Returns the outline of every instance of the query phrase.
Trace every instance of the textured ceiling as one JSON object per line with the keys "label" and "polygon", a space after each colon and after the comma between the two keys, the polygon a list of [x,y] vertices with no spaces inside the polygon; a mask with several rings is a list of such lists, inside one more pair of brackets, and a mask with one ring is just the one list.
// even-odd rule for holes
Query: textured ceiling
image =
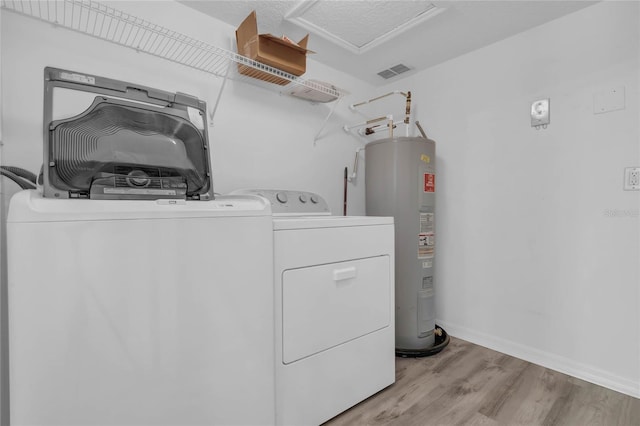
{"label": "textured ceiling", "polygon": [[[318,2],[282,0],[180,0],[186,5],[231,25],[237,27],[253,9],[257,12],[259,32],[287,36],[295,40],[301,39],[305,34],[310,33],[308,48],[316,52],[313,59],[375,85],[380,85],[393,81],[384,79],[376,73],[401,63],[412,69],[405,76],[493,43],[591,5],[597,1],[532,0],[490,1],[478,0],[466,1],[406,0],[378,1],[323,0]],[[390,31],[432,3],[443,11],[389,39],[376,44],[370,49],[362,49],[357,54],[351,47],[339,45],[326,36],[298,24],[285,17],[296,14],[295,9],[307,9],[303,17],[356,47],[361,48],[381,34]]]}

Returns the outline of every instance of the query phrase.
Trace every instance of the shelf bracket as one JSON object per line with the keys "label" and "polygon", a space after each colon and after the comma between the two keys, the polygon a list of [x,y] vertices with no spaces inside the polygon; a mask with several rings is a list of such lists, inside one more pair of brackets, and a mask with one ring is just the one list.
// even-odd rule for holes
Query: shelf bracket
{"label": "shelf bracket", "polygon": [[330,118],[333,114],[338,104],[342,98],[343,97],[339,97],[333,104],[330,110],[330,111],[323,121],[321,126],[320,128],[314,137],[314,141],[313,143],[315,147],[317,142],[320,138],[320,135],[326,126]]}
{"label": "shelf bracket", "polygon": [[209,120],[209,126],[213,128],[214,117],[219,105],[222,94],[225,88],[231,66],[231,64],[228,64],[227,67],[225,74],[223,78],[222,84],[219,91],[213,108],[210,113]]}

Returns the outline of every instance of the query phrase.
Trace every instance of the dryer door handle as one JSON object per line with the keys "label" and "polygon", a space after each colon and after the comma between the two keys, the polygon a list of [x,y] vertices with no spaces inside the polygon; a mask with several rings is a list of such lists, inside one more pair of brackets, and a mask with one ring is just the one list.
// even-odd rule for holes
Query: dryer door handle
{"label": "dryer door handle", "polygon": [[340,281],[348,279],[355,278],[357,275],[357,271],[356,267],[349,267],[347,268],[337,269],[333,270],[333,280],[336,281]]}

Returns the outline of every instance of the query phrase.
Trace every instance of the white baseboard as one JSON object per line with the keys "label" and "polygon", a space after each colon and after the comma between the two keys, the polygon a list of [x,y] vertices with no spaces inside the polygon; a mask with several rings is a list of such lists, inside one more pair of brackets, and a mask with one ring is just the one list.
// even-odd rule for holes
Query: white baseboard
{"label": "white baseboard", "polygon": [[529,362],[593,383],[640,399],[640,378],[635,380],[619,376],[598,368],[577,362],[568,358],[540,350],[468,328],[439,320],[435,322],[444,329],[449,335]]}

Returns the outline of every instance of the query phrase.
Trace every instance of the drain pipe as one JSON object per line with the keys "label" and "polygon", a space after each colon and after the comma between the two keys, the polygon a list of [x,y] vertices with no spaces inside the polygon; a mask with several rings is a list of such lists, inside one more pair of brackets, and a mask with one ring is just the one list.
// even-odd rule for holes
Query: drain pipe
{"label": "drain pipe", "polygon": [[343,208],[343,216],[347,216],[347,198],[348,178],[348,169],[346,166],[344,169],[344,180],[343,187],[344,185]]}
{"label": "drain pipe", "polygon": [[424,130],[419,122],[420,121],[416,121],[415,123],[423,138],[428,139],[428,138]]}

